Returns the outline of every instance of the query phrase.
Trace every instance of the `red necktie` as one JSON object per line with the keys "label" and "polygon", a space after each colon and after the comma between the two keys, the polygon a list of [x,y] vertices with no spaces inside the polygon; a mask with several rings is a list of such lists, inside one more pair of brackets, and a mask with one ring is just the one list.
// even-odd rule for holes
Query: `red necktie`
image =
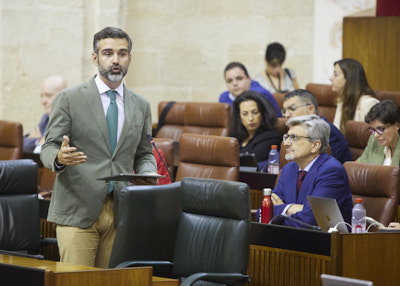
{"label": "red necktie", "polygon": [[298,194],[300,190],[305,176],[307,173],[307,171],[299,171],[298,177],[297,179],[296,188]]}

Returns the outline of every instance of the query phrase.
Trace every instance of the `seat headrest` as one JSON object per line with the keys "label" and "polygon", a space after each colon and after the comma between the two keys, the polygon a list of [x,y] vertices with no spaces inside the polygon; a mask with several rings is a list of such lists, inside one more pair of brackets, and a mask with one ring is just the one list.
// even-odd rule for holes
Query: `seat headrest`
{"label": "seat headrest", "polygon": [[353,162],[344,162],[344,166],[348,175],[352,194],[355,195],[362,195],[372,197],[380,197],[395,198],[399,189],[400,181],[400,168],[396,166],[385,166],[368,164]]}
{"label": "seat headrest", "polygon": [[229,128],[230,110],[230,105],[226,103],[211,103],[191,102],[186,103],[185,117],[184,121],[186,125],[193,126],[216,127]]}
{"label": "seat headrest", "polygon": [[239,182],[228,181],[208,179],[192,178],[183,178],[181,183],[182,185],[182,210],[185,212],[240,220],[245,219],[249,219],[250,215],[250,199],[249,188],[247,184]]}
{"label": "seat headrest", "polygon": [[36,163],[32,160],[28,159],[24,159],[20,160],[10,160],[0,161],[0,194],[36,194],[38,185],[38,167]]}
{"label": "seat headrest", "polygon": [[218,166],[239,167],[239,144],[236,138],[219,136],[192,134],[182,134],[180,138],[179,149],[179,160],[182,162],[189,162],[198,164]]}

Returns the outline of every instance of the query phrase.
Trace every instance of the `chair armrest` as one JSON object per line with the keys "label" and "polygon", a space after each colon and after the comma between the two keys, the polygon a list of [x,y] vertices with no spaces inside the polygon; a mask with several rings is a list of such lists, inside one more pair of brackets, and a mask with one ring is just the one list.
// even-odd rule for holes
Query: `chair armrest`
{"label": "chair armrest", "polygon": [[125,261],[114,267],[117,268],[125,268],[129,267],[146,266],[173,266],[173,263],[169,261]]}
{"label": "chair armrest", "polygon": [[48,237],[50,238],[45,238],[41,239],[40,243],[41,243],[42,246],[53,245],[57,245],[57,239],[55,238]]}
{"label": "chair armrest", "polygon": [[181,286],[189,286],[199,280],[205,280],[214,282],[219,283],[226,283],[226,281],[240,281],[248,283],[252,281],[250,276],[239,273],[197,273],[192,275],[191,275],[184,280],[180,285]]}

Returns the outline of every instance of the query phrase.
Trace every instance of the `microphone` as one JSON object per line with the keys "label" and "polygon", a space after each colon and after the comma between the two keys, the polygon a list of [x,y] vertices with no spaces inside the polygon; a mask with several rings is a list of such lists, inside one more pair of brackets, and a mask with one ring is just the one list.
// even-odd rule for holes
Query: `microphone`
{"label": "microphone", "polygon": [[321,230],[321,227],[313,225],[311,225],[297,219],[295,219],[291,217],[280,214],[274,217],[270,220],[269,224],[273,224],[272,223],[276,218],[287,219],[297,223],[305,226],[306,228],[316,230]]}
{"label": "microphone", "polygon": [[168,173],[171,180],[171,182],[175,182],[173,177],[172,176],[168,167],[160,153],[154,142],[154,140],[150,134],[146,134],[146,136],[150,143],[154,148],[159,156],[164,166],[167,170]]}
{"label": "microphone", "polygon": [[28,258],[32,258],[40,260],[44,260],[45,257],[44,256],[40,254],[34,255],[33,254],[21,253],[16,251],[12,251],[4,250],[0,249],[0,254],[12,256],[15,256]]}

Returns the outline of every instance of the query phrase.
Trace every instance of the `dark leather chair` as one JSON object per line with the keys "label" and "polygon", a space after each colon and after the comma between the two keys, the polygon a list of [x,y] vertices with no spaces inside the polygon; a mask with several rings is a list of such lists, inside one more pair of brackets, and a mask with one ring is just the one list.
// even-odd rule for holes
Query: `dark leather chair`
{"label": "dark leather chair", "polygon": [[286,134],[289,128],[287,127],[286,123],[288,119],[287,119],[283,117],[281,118],[277,118],[277,121],[275,126],[279,132],[282,137],[283,137],[284,134]]}
{"label": "dark leather chair", "polygon": [[[153,261],[157,253],[150,253],[149,257],[140,261],[126,261],[116,266],[120,268],[141,265],[171,265],[174,277],[179,278],[183,281],[181,285],[191,285],[198,280],[205,280],[220,283],[216,284],[205,283],[200,285],[243,285],[251,279],[246,275],[248,260],[251,223],[250,210],[250,195],[248,185],[243,183],[218,180],[189,178],[185,178],[180,182],[162,186],[136,186],[127,188],[121,192],[118,210],[118,224],[116,238],[113,249],[110,266],[114,266],[117,262],[126,259],[131,260],[125,252],[139,247],[132,243],[138,241],[149,242],[143,248],[150,249],[155,246],[160,256],[168,257],[171,252],[170,246],[164,244],[163,236],[168,235],[168,245],[173,238],[170,234],[167,227],[163,227],[163,221],[170,225],[170,229],[175,229],[178,222],[172,262],[159,262]],[[168,250],[160,250],[158,245],[154,245],[158,240]],[[180,202],[176,195],[176,188],[180,189]],[[146,204],[140,201],[141,197],[147,195]],[[164,201],[170,194],[174,194],[172,200]],[[154,189],[153,195],[148,195],[146,191]],[[181,211],[180,216],[176,221],[176,211]],[[136,224],[141,224],[140,229],[134,228]],[[121,254],[124,259],[119,259],[117,253]],[[135,193],[136,199],[128,193]],[[177,207],[177,202],[181,203],[181,208]],[[129,226],[131,230],[123,230]],[[148,236],[152,230],[153,236]],[[136,202],[137,207],[131,205]],[[142,258],[146,255],[144,250]],[[132,252],[132,257],[137,256]],[[170,211],[165,211],[169,207]]]}
{"label": "dark leather chair", "polygon": [[369,138],[371,134],[368,130],[369,125],[364,122],[349,120],[346,124],[345,138],[348,144],[352,158],[355,162],[362,154],[364,150],[368,143]]}
{"label": "dark leather chair", "polygon": [[[112,268],[125,261],[131,260],[160,261],[172,261],[181,210],[181,182],[166,185],[154,186],[132,186],[125,188],[118,193],[114,194],[116,210],[116,217],[117,231],[109,265]],[[158,266],[154,268],[153,274],[159,276],[168,276],[168,268]]]}
{"label": "dark leather chair", "polygon": [[359,163],[355,162],[345,162],[344,166],[347,172],[350,184],[350,188],[352,193],[353,201],[357,198],[363,198],[367,216],[371,217],[385,225],[394,220],[399,202],[400,186],[400,168],[396,166],[385,166]]}
{"label": "dark leather chair", "polygon": [[280,108],[282,109],[283,108],[284,96],[287,94],[285,93],[273,93],[273,95],[279,107]]}
{"label": "dark leather chair", "polygon": [[[40,226],[39,203],[37,192],[38,181],[38,168],[36,163],[31,160],[26,159],[24,160],[14,160],[0,161],[0,250],[11,251],[13,255],[18,253],[31,254],[37,254],[43,241],[40,236]],[[48,239],[46,242],[55,243],[55,240]]]}
{"label": "dark leather chair", "polygon": [[[172,139],[174,142],[178,142],[183,130],[184,124],[185,113],[186,103],[184,102],[175,102],[171,108],[166,116],[164,121],[164,125],[160,128],[155,137],[158,138],[165,138]],[[158,118],[160,118],[163,110],[169,102],[160,102],[158,106]]]}
{"label": "dark leather chair", "polygon": [[[215,103],[193,102],[176,102],[171,108],[165,118],[163,127],[161,127],[156,135],[156,138],[167,138],[171,139],[175,142],[179,141],[181,134],[185,133],[189,133],[206,135],[225,136],[229,136],[230,105],[226,103]],[[168,102],[160,102],[158,111],[159,117]]]}
{"label": "dark leather chair", "polygon": [[176,177],[176,181],[179,181],[186,177],[209,178],[213,179],[238,181],[239,177],[239,168],[240,164],[239,153],[239,144],[237,139],[232,137],[213,136],[209,136],[194,134],[182,134],[179,145],[179,162]]}
{"label": "dark leather chair", "polygon": [[23,131],[22,124],[18,122],[15,122],[0,120],[0,160],[11,160],[22,159],[23,147]]}
{"label": "dark leather chair", "polygon": [[154,142],[156,146],[158,149],[163,151],[165,158],[166,163],[169,170],[172,176],[174,176],[174,155],[175,157],[174,150],[174,142],[172,139],[162,138],[154,138]]}
{"label": "dark leather chair", "polygon": [[378,90],[376,91],[375,92],[376,98],[381,101],[386,100],[384,99],[389,99],[394,100],[400,107],[400,91],[382,91]]}
{"label": "dark leather chair", "polygon": [[306,89],[314,94],[317,100],[318,104],[319,115],[327,118],[327,120],[333,123],[334,118],[336,110],[336,106],[338,94],[332,91],[331,85],[325,84],[308,83],[306,86]]}

